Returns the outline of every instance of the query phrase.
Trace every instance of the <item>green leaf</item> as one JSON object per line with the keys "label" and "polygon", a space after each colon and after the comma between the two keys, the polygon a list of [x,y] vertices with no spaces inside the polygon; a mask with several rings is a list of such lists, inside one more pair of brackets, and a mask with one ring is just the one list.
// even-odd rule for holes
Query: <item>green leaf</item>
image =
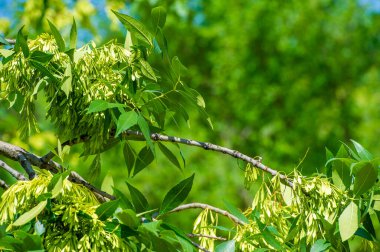
{"label": "green leaf", "polygon": [[96,212],[97,215],[100,220],[104,221],[109,218],[113,216],[114,213],[119,206],[119,200],[113,200],[106,202],[97,207]]}
{"label": "green leaf", "polygon": [[362,160],[371,160],[373,159],[373,155],[369,152],[361,145],[355,141],[351,139],[352,144],[353,143],[356,150],[359,156]]}
{"label": "green leaf", "polygon": [[76,23],[74,18],[73,17],[73,22],[70,32],[70,48],[76,48],[77,38],[77,28]]}
{"label": "green leaf", "polygon": [[379,239],[380,237],[380,221],[379,221],[377,213],[372,209],[370,208],[368,212],[370,217],[373,228],[374,228],[376,239]]}
{"label": "green leaf", "polygon": [[171,150],[166,147],[166,146],[159,142],[158,141],[158,145],[163,154],[168,158],[168,160],[180,170],[182,170],[181,166],[178,160],[175,155],[171,152]]}
{"label": "green leaf", "polygon": [[66,66],[65,73],[64,72],[63,82],[61,88],[62,91],[66,94],[67,98],[72,90],[72,74],[71,65],[69,62]]}
{"label": "green leaf", "polygon": [[0,49],[0,55],[1,55],[6,58],[14,54],[14,51],[5,49]]}
{"label": "green leaf", "polygon": [[336,156],[336,158],[332,159],[331,158],[328,162],[331,160],[332,164],[332,179],[334,183],[339,189],[344,190],[350,187],[352,179],[351,174],[350,167],[353,162],[355,162],[355,160],[348,158],[348,154],[345,149],[344,146],[341,146]]}
{"label": "green leaf", "polygon": [[51,197],[49,198],[53,198],[57,197],[62,190],[63,188],[63,183],[66,178],[70,175],[71,171],[68,170],[62,173],[58,173],[53,176],[48,186],[48,192],[51,192]]}
{"label": "green leaf", "polygon": [[95,100],[91,102],[87,112],[87,114],[104,111],[105,110],[113,108],[119,108],[126,107],[126,105],[118,103],[110,103],[106,101],[102,100]]}
{"label": "green leaf", "polygon": [[245,215],[238,209],[234,206],[225,200],[223,200],[224,203],[226,207],[228,212],[233,215],[240,220],[245,223],[249,223],[249,221]]}
{"label": "green leaf", "polygon": [[151,150],[146,146],[145,145],[140,151],[137,157],[133,174],[133,176],[137,176],[135,175],[145,168],[151,163],[153,162],[154,158],[154,156]]}
{"label": "green leaf", "polygon": [[6,39],[1,35],[0,36],[0,46],[1,44],[6,45],[10,45]]}
{"label": "green leaf", "polygon": [[372,199],[374,203],[373,208],[374,210],[379,211],[380,211],[380,194],[376,194],[378,195],[373,195]]}
{"label": "green leaf", "polygon": [[138,120],[138,114],[134,111],[129,111],[121,114],[117,122],[116,138],[120,133],[121,133],[126,130],[137,124]]}
{"label": "green leaf", "polygon": [[99,154],[97,154],[93,160],[89,168],[88,169],[88,179],[90,182],[94,182],[100,175],[101,171],[101,155]]}
{"label": "green leaf", "polygon": [[153,36],[141,22],[127,15],[119,13],[113,10],[112,11],[117,17],[120,21],[120,22],[124,24],[128,31],[132,32],[132,33],[136,38],[137,39],[143,43],[151,47],[153,46],[153,41],[152,43]]}
{"label": "green leaf", "polygon": [[235,250],[235,245],[236,241],[234,240],[228,240],[230,241],[226,241],[216,246],[215,251],[218,252],[234,252]]}
{"label": "green leaf", "polygon": [[114,184],[113,177],[110,171],[109,170],[103,180],[101,187],[101,190],[106,192],[110,194],[114,194],[113,193]]}
{"label": "green leaf", "polygon": [[43,51],[33,51],[30,56],[30,59],[41,63],[46,63],[50,61],[53,58],[54,54],[42,52]]}
{"label": "green leaf", "polygon": [[114,194],[120,201],[120,206],[124,209],[134,209],[133,205],[123,192],[116,188],[113,188]]}
{"label": "green leaf", "polygon": [[137,213],[143,212],[147,210],[149,206],[148,202],[142,193],[136,188],[127,182],[126,181],[131,196],[134,207]]}
{"label": "green leaf", "polygon": [[179,81],[179,80],[182,75],[182,73],[186,71],[187,70],[185,66],[181,63],[177,55],[172,58],[171,66],[171,70],[172,76],[175,82]]}
{"label": "green leaf", "polygon": [[43,201],[38,204],[30,210],[21,215],[12,225],[13,226],[21,226],[29,222],[40,214],[44,209],[47,204],[47,200]]}
{"label": "green leaf", "polygon": [[141,58],[139,60],[141,66],[140,69],[143,75],[148,78],[156,82],[157,82],[157,79],[155,74],[152,68],[149,63]]}
{"label": "green leaf", "polygon": [[9,108],[11,108],[13,107],[16,111],[20,113],[23,107],[25,98],[20,92],[16,90],[17,91],[11,91],[8,97],[9,104]]}
{"label": "green leaf", "polygon": [[133,169],[136,158],[135,157],[135,153],[133,149],[131,147],[128,142],[126,142],[123,148],[123,153],[126,165],[128,170],[128,174],[131,175],[132,173],[132,169]]}
{"label": "green leaf", "polygon": [[144,117],[140,114],[138,117],[137,123],[141,131],[142,132],[147,143],[147,147],[148,145],[152,152],[153,155],[154,153],[154,147],[153,143],[151,139],[149,126],[147,122]]}
{"label": "green leaf", "polygon": [[27,41],[22,33],[22,29],[25,27],[23,26],[18,32],[16,40],[15,49],[17,52],[21,46],[21,49],[25,58],[27,58],[29,55],[29,49],[27,43]]}
{"label": "green leaf", "polygon": [[48,19],[49,26],[54,37],[56,41],[58,48],[60,52],[64,52],[65,50],[65,43],[61,35],[58,30],[53,23],[51,23]]}
{"label": "green leaf", "polygon": [[342,241],[345,241],[352,237],[358,228],[359,221],[358,218],[358,206],[352,201],[344,210],[340,216],[339,219],[339,229]]}
{"label": "green leaf", "polygon": [[328,250],[331,246],[331,244],[325,240],[324,239],[320,239],[316,241],[312,246],[310,250],[310,252],[323,252]]}
{"label": "green leaf", "polygon": [[378,169],[372,163],[364,161],[365,162],[360,162],[354,165],[353,168],[353,173],[355,176],[354,187],[353,192],[354,190],[355,195],[359,196],[368,191],[376,182],[378,174]]}
{"label": "green leaf", "polygon": [[260,219],[255,216],[256,222],[258,224],[261,234],[267,243],[271,246],[278,251],[282,251],[283,249],[281,244],[271,233],[268,229],[266,225],[260,221]]}
{"label": "green leaf", "polygon": [[137,217],[135,212],[131,209],[125,209],[121,212],[118,212],[116,215],[120,222],[121,223],[133,229],[137,229],[140,223],[139,219]]}
{"label": "green leaf", "polygon": [[57,78],[44,66],[40,63],[36,61],[32,60],[30,60],[31,65],[41,72],[41,73],[43,76],[47,76],[52,83],[57,83],[59,82]]}
{"label": "green leaf", "polygon": [[154,27],[158,27],[162,29],[164,27],[166,20],[166,10],[164,7],[160,6],[153,8],[151,12],[152,22],[152,23]]}
{"label": "green leaf", "polygon": [[183,180],[172,188],[169,191],[165,196],[160,208],[159,215],[164,214],[180,205],[186,198],[191,190],[193,182],[194,176],[194,174],[188,178]]}

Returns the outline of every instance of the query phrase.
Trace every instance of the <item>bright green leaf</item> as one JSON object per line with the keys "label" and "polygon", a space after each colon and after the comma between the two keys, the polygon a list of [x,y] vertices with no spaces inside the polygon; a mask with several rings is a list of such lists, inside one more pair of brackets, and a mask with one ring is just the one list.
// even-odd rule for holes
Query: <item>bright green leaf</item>
{"label": "bright green leaf", "polygon": [[113,192],[114,183],[112,175],[109,170],[108,172],[104,178],[101,186],[101,190],[106,192],[110,194],[113,194]]}
{"label": "bright green leaf", "polygon": [[38,62],[33,60],[30,60],[31,65],[41,72],[41,73],[43,76],[47,76],[52,83],[54,83],[52,84],[60,82],[58,80],[45,66]]}
{"label": "bright green leaf", "polygon": [[120,222],[121,223],[133,229],[137,229],[138,225],[139,227],[140,222],[136,215],[136,213],[131,209],[125,209],[121,212],[118,212],[116,215]]}
{"label": "bright green leaf", "polygon": [[30,210],[21,215],[12,225],[13,226],[21,226],[27,223],[39,215],[44,209],[47,204],[47,200],[43,201],[38,204]]}
{"label": "bright green leaf", "polygon": [[50,61],[53,58],[54,54],[42,52],[43,51],[33,51],[30,56],[30,59],[41,63],[46,63]]}
{"label": "bright green leaf", "polygon": [[231,204],[225,200],[223,200],[224,203],[226,207],[228,212],[236,217],[240,220],[245,223],[249,223],[249,222],[247,218],[241,211]]}
{"label": "bright green leaf", "polygon": [[147,143],[152,152],[153,155],[154,153],[154,147],[153,143],[151,139],[149,126],[147,122],[144,117],[140,114],[138,117],[137,123],[139,127],[142,132]]}
{"label": "bright green leaf", "polygon": [[216,246],[215,251],[218,252],[234,252],[235,250],[235,245],[236,241],[234,240],[228,240],[230,241],[226,241]]}
{"label": "bright green leaf", "polygon": [[127,130],[133,126],[137,124],[138,120],[138,114],[134,111],[129,111],[121,114],[117,122],[117,126],[116,135],[117,136],[124,131]]}
{"label": "bright green leaf", "polygon": [[19,49],[17,48],[21,48],[22,51],[25,58],[27,58],[29,55],[29,48],[27,44],[27,41],[24,36],[22,32],[22,29],[25,27],[23,26],[18,32],[15,47],[16,52]]}
{"label": "bright green leaf", "polygon": [[164,7],[160,6],[153,8],[151,12],[152,22],[152,23],[154,27],[158,27],[162,29],[164,27],[166,20],[166,10]]}
{"label": "bright green leaf", "polygon": [[90,182],[94,182],[99,176],[101,172],[101,155],[99,154],[97,154],[93,160],[89,168],[88,169],[88,179]]}
{"label": "bright green leaf", "polygon": [[141,22],[127,15],[123,14],[117,12],[112,10],[112,11],[117,17],[120,21],[120,22],[124,24],[128,31],[133,33],[134,36],[140,41],[149,46],[153,46],[153,41],[152,43],[153,36]]}
{"label": "bright green leaf", "polygon": [[65,73],[64,72],[63,82],[61,88],[62,91],[66,94],[67,98],[72,90],[72,74],[71,65],[69,62],[66,66]]}
{"label": "bright green leaf", "polygon": [[340,216],[339,219],[339,229],[342,241],[345,241],[352,237],[358,228],[359,221],[358,218],[358,206],[352,201],[344,210]]}
{"label": "bright green leaf", "polygon": [[310,250],[310,252],[323,252],[328,250],[331,246],[331,244],[325,240],[324,239],[320,239],[316,241],[315,242],[312,246]]}
{"label": "bright green leaf", "polygon": [[351,139],[352,144],[353,143],[356,150],[359,156],[362,160],[371,160],[373,159],[373,155],[369,152],[361,145],[355,141]]}
{"label": "bright green leaf", "polygon": [[0,49],[0,55],[1,55],[6,58],[14,54],[14,51],[5,49]]}
{"label": "bright green leaf", "polygon": [[165,196],[160,208],[159,214],[164,214],[178,206],[185,200],[191,190],[193,182],[194,176],[194,174],[188,178],[183,180],[172,188],[169,191]]}
{"label": "bright green leaf", "polygon": [[126,107],[126,105],[118,103],[110,103],[106,101],[102,100],[96,100],[92,101],[88,109],[87,114],[104,111],[104,110],[114,108],[119,108]]}

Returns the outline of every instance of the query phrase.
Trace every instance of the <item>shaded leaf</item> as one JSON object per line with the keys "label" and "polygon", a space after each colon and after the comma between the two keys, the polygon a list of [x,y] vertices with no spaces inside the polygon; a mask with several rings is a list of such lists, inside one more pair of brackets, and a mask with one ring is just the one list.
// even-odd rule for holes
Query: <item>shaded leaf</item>
{"label": "shaded leaf", "polygon": [[124,145],[123,149],[123,153],[126,165],[128,170],[128,174],[131,175],[132,173],[132,172],[136,158],[135,157],[135,153],[133,149],[131,147],[127,141]]}
{"label": "shaded leaf", "polygon": [[71,65],[72,64],[68,63],[65,70],[63,81],[61,88],[61,90],[66,94],[67,98],[72,90],[72,74]]}
{"label": "shaded leaf", "polygon": [[193,182],[194,176],[194,174],[188,178],[183,180],[172,188],[169,191],[165,196],[160,208],[159,214],[163,214],[175,208],[181,204],[186,198],[191,190]]}
{"label": "shaded leaf", "polygon": [[137,157],[134,170],[133,175],[134,176],[149,165],[149,164],[153,162],[154,158],[152,151],[146,146],[140,150],[140,151]]}
{"label": "shaded leaf", "polygon": [[339,228],[340,234],[342,241],[345,241],[352,237],[357,230],[359,221],[358,218],[358,206],[352,201],[344,210],[340,216],[339,219]]}
{"label": "shaded leaf", "polygon": [[22,29],[25,27],[23,26],[18,32],[16,40],[15,49],[17,51],[18,51],[20,47],[22,51],[25,58],[27,58],[29,55],[29,50],[26,39],[23,34],[22,31]]}
{"label": "shaded leaf", "polygon": [[166,10],[164,7],[160,6],[153,8],[151,12],[152,19],[152,23],[154,27],[158,27],[162,29],[164,27],[166,20]]}
{"label": "shaded leaf", "polygon": [[123,209],[134,209],[134,208],[132,204],[125,194],[123,192],[116,188],[113,188],[114,193],[117,199],[118,198],[120,200],[120,204]]}
{"label": "shaded leaf", "polygon": [[97,208],[95,213],[97,214],[99,219],[103,221],[113,216],[114,213],[119,206],[119,200],[117,199],[118,200],[113,200],[106,202],[105,202],[99,206]]}
{"label": "shaded leaf", "polygon": [[155,74],[152,68],[149,63],[141,58],[140,57],[139,61],[141,65],[140,69],[143,75],[150,79],[156,81],[157,83],[157,79]]}
{"label": "shaded leaf", "polygon": [[30,59],[37,61],[41,63],[46,63],[50,61],[53,58],[54,54],[42,52],[43,51],[33,51],[30,56]]}
{"label": "shaded leaf", "polygon": [[1,35],[0,36],[0,46],[1,44],[6,45],[10,45],[6,39]]}
{"label": "shaded leaf", "polygon": [[65,50],[65,43],[60,33],[53,23],[51,23],[48,19],[48,23],[52,33],[56,41],[58,48],[60,52],[64,52]]}
{"label": "shaded leaf", "polygon": [[147,143],[147,147],[148,145],[152,152],[153,155],[154,153],[154,148],[153,143],[151,139],[149,126],[147,122],[144,117],[140,114],[138,117],[137,123],[139,127],[142,132]]}
{"label": "shaded leaf", "polygon": [[178,160],[175,155],[171,152],[171,150],[166,147],[166,146],[159,142],[158,141],[158,145],[163,154],[167,157],[169,161],[179,169],[182,170],[181,166]]}
{"label": "shaded leaf", "polygon": [[355,195],[361,195],[369,190],[376,182],[378,174],[378,169],[372,163],[368,162],[364,161],[366,162],[360,162],[354,165],[353,168],[353,173],[355,176],[354,187],[353,192],[354,190]]}
{"label": "shaded leaf", "polygon": [[30,60],[31,65],[41,72],[42,75],[48,77],[51,82],[52,80],[52,83],[58,83],[58,79],[44,66],[40,63],[36,61],[32,60]]}
{"label": "shaded leaf", "polygon": [[99,176],[101,172],[101,155],[99,154],[97,154],[93,160],[88,170],[88,179],[90,182],[94,182]]}
{"label": "shaded leaf", "polygon": [[149,206],[148,202],[142,193],[136,188],[127,182],[126,181],[131,196],[134,207],[137,213],[143,212],[147,210]]}

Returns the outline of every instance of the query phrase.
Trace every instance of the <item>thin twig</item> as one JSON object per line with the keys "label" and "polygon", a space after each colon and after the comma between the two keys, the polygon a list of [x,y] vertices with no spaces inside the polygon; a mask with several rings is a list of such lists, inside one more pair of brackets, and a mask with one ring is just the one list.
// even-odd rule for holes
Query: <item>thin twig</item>
{"label": "thin twig", "polygon": [[223,237],[209,235],[199,234],[190,233],[186,235],[191,238],[197,237],[197,238],[201,237],[217,240],[226,241],[227,239]]}
{"label": "thin twig", "polygon": [[16,39],[12,39],[7,38],[5,39],[9,44],[13,45],[16,44]]}
{"label": "thin twig", "polygon": [[222,215],[227,217],[232,221],[237,224],[241,225],[245,225],[246,223],[242,221],[227,211],[207,204],[201,203],[191,203],[187,204],[181,205],[176,208],[172,210],[165,214],[168,214],[194,208],[208,209],[214,212]]}
{"label": "thin twig", "polygon": [[9,185],[4,181],[0,179],[0,187],[4,189],[5,190],[7,190],[9,187]]}
{"label": "thin twig", "polygon": [[194,247],[195,247],[202,251],[207,252],[211,252],[197,243],[191,240],[190,241]]}
{"label": "thin twig", "polygon": [[26,181],[27,179],[23,174],[14,169],[4,162],[5,161],[0,160],[0,167],[1,167],[5,170],[15,178],[18,180]]}

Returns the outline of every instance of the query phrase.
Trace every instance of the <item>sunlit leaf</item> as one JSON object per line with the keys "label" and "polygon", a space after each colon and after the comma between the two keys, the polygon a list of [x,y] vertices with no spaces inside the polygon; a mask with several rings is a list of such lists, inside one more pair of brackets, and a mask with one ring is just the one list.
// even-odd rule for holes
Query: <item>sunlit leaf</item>
{"label": "sunlit leaf", "polygon": [[158,27],[162,29],[164,27],[166,20],[166,10],[164,7],[160,6],[153,8],[151,12],[152,22],[152,23],[154,27]]}
{"label": "sunlit leaf", "polygon": [[47,200],[43,201],[38,204],[30,210],[21,215],[13,224],[12,222],[12,226],[21,226],[27,223],[36,217],[44,210],[46,205],[47,205]]}
{"label": "sunlit leaf", "polygon": [[61,90],[66,94],[67,98],[72,90],[72,78],[71,65],[72,64],[68,63],[65,70],[63,81],[61,88]]}
{"label": "sunlit leaf", "polygon": [[129,112],[122,113],[119,118],[117,122],[117,126],[116,135],[117,136],[124,131],[127,130],[133,126],[137,124],[138,120],[138,114],[134,111],[127,111]]}
{"label": "sunlit leaf", "polygon": [[116,215],[120,222],[121,223],[133,229],[137,229],[137,228],[139,225],[139,220],[137,217],[135,212],[131,209],[125,209],[121,212],[118,212]]}
{"label": "sunlit leaf", "polygon": [[102,100],[95,100],[91,102],[87,112],[87,114],[92,113],[104,111],[104,110],[114,108],[119,108],[126,107],[126,105],[118,103],[110,103],[106,101]]}
{"label": "sunlit leaf", "polygon": [[138,117],[137,123],[141,131],[142,132],[147,143],[147,144],[153,153],[154,155],[154,148],[153,143],[150,136],[150,131],[149,126],[147,122],[144,117],[140,114]]}
{"label": "sunlit leaf", "polygon": [[143,75],[150,79],[154,81],[158,81],[157,80],[156,76],[152,68],[148,62],[140,58],[139,60],[141,67],[142,68],[140,68]]}
{"label": "sunlit leaf", "polygon": [[310,252],[320,252],[327,251],[327,249],[331,247],[331,244],[325,240],[324,239],[320,239],[316,241],[315,242],[310,249]]}
{"label": "sunlit leaf", "polygon": [[234,252],[235,250],[235,245],[236,241],[234,240],[228,240],[230,241],[226,241],[216,246],[215,251],[218,252]]}
{"label": "sunlit leaf", "polygon": [[133,34],[138,40],[151,47],[153,44],[152,39],[153,41],[153,36],[143,24],[139,21],[127,15],[123,14],[117,12],[112,10],[112,11],[128,30],[129,31],[133,33]]}
{"label": "sunlit leaf", "polygon": [[245,223],[247,223],[249,222],[246,216],[238,209],[230,203],[228,201],[224,200],[223,201],[224,203],[228,212],[233,215],[240,220]]}
{"label": "sunlit leaf", "polygon": [[352,169],[353,169],[353,173],[355,176],[354,187],[353,192],[354,190],[355,195],[361,195],[369,190],[376,182],[378,174],[378,169],[371,163],[366,161],[362,161],[354,165]]}
{"label": "sunlit leaf", "polygon": [[369,152],[361,145],[355,141],[351,139],[352,144],[353,143],[356,150],[359,156],[362,160],[371,160],[373,159],[373,155]]}
{"label": "sunlit leaf", "polygon": [[27,58],[29,55],[29,48],[27,44],[27,42],[22,32],[24,25],[18,32],[15,46],[15,50],[18,51],[18,48],[22,48],[21,49],[25,58]]}
{"label": "sunlit leaf", "polygon": [[352,237],[358,228],[358,222],[359,224],[358,215],[358,206],[352,201],[344,210],[340,216],[339,219],[339,229],[342,241],[345,241]]}

